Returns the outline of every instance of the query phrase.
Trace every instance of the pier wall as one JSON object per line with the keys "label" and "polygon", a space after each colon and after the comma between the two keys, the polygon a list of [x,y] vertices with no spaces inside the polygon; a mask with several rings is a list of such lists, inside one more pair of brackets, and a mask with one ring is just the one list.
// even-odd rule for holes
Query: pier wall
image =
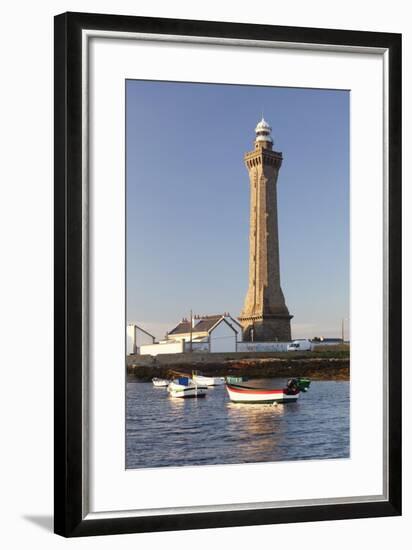
{"label": "pier wall", "polygon": [[290,353],[254,353],[222,353],[218,354],[202,353],[193,353],[161,355],[155,357],[134,355],[127,358],[127,368],[128,374],[141,380],[149,380],[154,376],[170,378],[176,377],[176,372],[190,374],[194,370],[198,370],[206,375],[215,376],[237,375],[261,378],[306,376],[320,380],[349,380],[350,372],[349,353],[335,354],[335,357],[329,352],[311,352],[299,354]]}

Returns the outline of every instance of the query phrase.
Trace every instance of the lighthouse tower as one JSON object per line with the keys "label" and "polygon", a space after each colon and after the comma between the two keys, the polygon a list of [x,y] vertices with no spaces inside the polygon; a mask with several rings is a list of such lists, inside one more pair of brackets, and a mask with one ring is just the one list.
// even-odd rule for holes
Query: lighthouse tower
{"label": "lighthouse tower", "polygon": [[245,340],[262,341],[291,341],[290,321],[292,317],[289,313],[280,284],[279,248],[277,205],[277,185],[278,175],[282,162],[282,153],[274,151],[270,125],[262,118],[255,128],[254,150],[245,154],[244,159],[249,173],[250,185],[250,224],[249,247],[249,284],[242,312],[239,319],[243,327]]}

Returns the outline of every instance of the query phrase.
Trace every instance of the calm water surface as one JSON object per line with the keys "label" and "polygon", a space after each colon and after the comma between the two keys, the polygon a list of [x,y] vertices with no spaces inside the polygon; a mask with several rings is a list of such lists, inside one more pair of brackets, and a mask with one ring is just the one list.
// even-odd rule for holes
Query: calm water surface
{"label": "calm water surface", "polygon": [[[224,386],[210,388],[205,398],[197,399],[174,399],[169,397],[166,388],[156,388],[150,383],[143,383],[129,380],[127,384],[126,455],[126,468],[133,468],[243,463],[311,459],[349,458],[349,382],[336,381],[313,381],[308,392],[301,394],[297,402],[279,406],[267,405],[235,404],[230,402]],[[275,387],[281,386],[286,381],[272,378],[269,383]]]}

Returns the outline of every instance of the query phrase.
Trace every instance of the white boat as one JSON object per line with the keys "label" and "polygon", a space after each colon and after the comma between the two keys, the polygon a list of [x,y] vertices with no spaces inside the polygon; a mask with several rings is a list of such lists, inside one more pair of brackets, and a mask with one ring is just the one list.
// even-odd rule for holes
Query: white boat
{"label": "white boat", "polygon": [[157,378],[156,377],[152,379],[152,382],[155,387],[166,387],[168,386],[170,382],[169,380]]}
{"label": "white boat", "polygon": [[176,398],[191,398],[204,397],[207,392],[207,387],[199,384],[187,377],[181,377],[174,380],[168,385],[168,391],[170,396]]}
{"label": "white boat", "polygon": [[226,382],[224,377],[212,377],[201,375],[202,374],[193,373],[193,381],[199,384],[206,386],[215,386],[222,385]]}
{"label": "white boat", "polygon": [[287,386],[279,389],[260,387],[254,387],[247,385],[230,383],[226,381],[226,387],[229,397],[232,402],[243,403],[282,403],[295,402],[299,398],[300,390],[298,386],[289,382]]}

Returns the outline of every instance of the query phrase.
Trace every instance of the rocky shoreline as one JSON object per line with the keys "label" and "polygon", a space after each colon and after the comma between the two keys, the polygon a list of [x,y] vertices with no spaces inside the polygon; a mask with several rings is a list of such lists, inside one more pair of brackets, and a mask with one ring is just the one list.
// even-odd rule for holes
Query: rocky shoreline
{"label": "rocky shoreline", "polygon": [[190,375],[193,370],[198,370],[209,376],[247,376],[253,378],[273,378],[308,377],[314,380],[333,380],[348,381],[350,377],[350,362],[349,357],[314,357],[290,358],[278,358],[280,357],[230,359],[213,361],[211,357],[209,361],[198,361],[193,357],[190,363],[183,361],[179,363],[178,359],[168,363],[164,362],[160,363],[154,361],[150,364],[136,361],[127,365],[128,378],[143,381],[149,381],[154,377],[173,378],[179,373]]}

